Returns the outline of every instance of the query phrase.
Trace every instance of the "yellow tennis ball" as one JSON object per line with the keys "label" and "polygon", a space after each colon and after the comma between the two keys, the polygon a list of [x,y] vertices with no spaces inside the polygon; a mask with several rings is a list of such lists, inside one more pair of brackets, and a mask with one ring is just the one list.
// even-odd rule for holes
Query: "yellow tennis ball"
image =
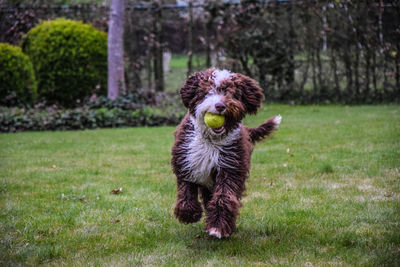
{"label": "yellow tennis ball", "polygon": [[224,125],[225,117],[222,115],[220,115],[212,113],[206,113],[204,117],[204,121],[207,126],[213,129],[219,128]]}

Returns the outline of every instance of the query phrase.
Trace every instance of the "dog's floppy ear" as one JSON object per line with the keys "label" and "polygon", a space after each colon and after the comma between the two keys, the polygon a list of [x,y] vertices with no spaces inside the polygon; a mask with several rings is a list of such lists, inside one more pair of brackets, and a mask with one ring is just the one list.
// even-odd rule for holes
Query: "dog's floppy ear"
{"label": "dog's floppy ear", "polygon": [[199,72],[190,76],[180,90],[180,93],[182,101],[185,107],[188,108],[190,107],[190,104],[195,97],[197,89],[198,89],[200,80],[201,80],[201,75]]}
{"label": "dog's floppy ear", "polygon": [[244,104],[246,108],[246,112],[250,114],[256,114],[258,109],[261,105],[261,101],[262,102],[264,98],[264,94],[262,93],[262,89],[258,86],[257,82],[250,78],[244,75],[240,74],[235,74],[235,83],[238,88],[242,91],[242,101]]}

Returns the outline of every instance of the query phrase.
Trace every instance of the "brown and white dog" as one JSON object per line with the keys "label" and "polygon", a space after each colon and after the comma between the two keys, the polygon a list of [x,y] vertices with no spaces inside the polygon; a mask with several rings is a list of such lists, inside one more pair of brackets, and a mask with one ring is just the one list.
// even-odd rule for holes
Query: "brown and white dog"
{"label": "brown and white dog", "polygon": [[[260,106],[264,96],[260,88],[255,81],[244,75],[212,68],[205,71],[196,73],[190,77],[182,87],[180,92],[183,103],[189,111],[175,131],[175,142],[172,149],[172,158],[171,163],[177,179],[177,200],[174,212],[176,218],[183,223],[194,223],[200,220],[202,213],[202,208],[198,197],[199,191],[206,214],[206,230],[209,235],[219,238],[231,236],[236,230],[236,221],[240,204],[240,200],[245,189],[245,181],[248,177],[250,166],[250,159],[254,144],[272,133],[279,125],[282,117],[279,115],[268,120],[257,128],[250,128],[243,126],[241,122],[246,114],[255,114]],[[225,116],[225,121],[222,127],[215,129],[207,127],[204,121],[204,117],[207,112],[219,114]]]}

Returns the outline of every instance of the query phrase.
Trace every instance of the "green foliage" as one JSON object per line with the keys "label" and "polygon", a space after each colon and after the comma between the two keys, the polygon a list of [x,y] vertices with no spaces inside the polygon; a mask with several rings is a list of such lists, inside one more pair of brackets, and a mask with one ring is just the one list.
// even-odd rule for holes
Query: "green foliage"
{"label": "green foliage", "polygon": [[0,42],[0,98],[1,104],[20,104],[29,103],[33,101],[36,95],[37,89],[37,85],[31,61],[27,55],[22,52],[21,48]]}
{"label": "green foliage", "polygon": [[44,21],[33,28],[24,36],[21,45],[24,52],[29,55],[33,63],[39,87],[38,93],[50,103],[58,103],[65,106],[74,106],[76,101],[84,98],[95,92],[102,95],[106,92],[107,70],[107,38],[105,33],[97,30],[93,26],[77,21],[62,19],[57,19],[52,21]]}
{"label": "green foliage", "polygon": [[23,108],[8,108],[4,107],[0,109],[0,132],[40,131],[45,130],[69,130],[84,129],[144,126],[176,125],[183,117],[186,111],[182,109],[182,105],[177,106],[169,103],[172,102],[178,102],[174,99],[166,100],[159,104],[157,108],[140,104],[145,102],[142,98],[135,94],[130,94],[111,100],[102,96],[92,100],[79,107],[72,109],[63,109],[56,106],[49,106],[45,108],[39,104],[34,108],[27,109]]}
{"label": "green foliage", "polygon": [[114,100],[112,100],[104,96],[99,97],[94,100],[87,103],[87,106],[92,109],[99,108],[103,108],[112,109],[117,108],[125,110],[135,110],[140,108],[143,106],[139,103],[143,103],[141,98],[136,94],[129,94],[125,96],[121,96]]}
{"label": "green foliage", "polygon": [[158,109],[147,107],[142,109],[132,110],[126,110],[119,108],[108,109],[103,107],[94,109],[85,108],[65,109],[53,109],[49,108],[45,110],[12,108],[13,109],[5,108],[0,111],[0,132],[7,132],[33,131],[54,130],[68,130],[123,127],[146,126],[175,125],[181,120],[183,114],[166,114]]}
{"label": "green foliage", "polygon": [[[241,65],[244,72],[248,75],[257,79],[269,98],[279,99],[280,95],[284,88],[292,87],[294,80],[294,52],[292,46],[294,35],[287,23],[283,23],[275,18],[273,13],[269,12],[268,6],[261,2],[249,3],[252,1],[243,1],[243,5],[238,8],[235,12],[235,16],[232,16],[232,25],[238,25],[232,28],[224,42],[224,47],[231,58],[237,60]],[[279,89],[278,95],[271,89],[275,86],[275,82]],[[275,77],[271,80],[269,77]]]}

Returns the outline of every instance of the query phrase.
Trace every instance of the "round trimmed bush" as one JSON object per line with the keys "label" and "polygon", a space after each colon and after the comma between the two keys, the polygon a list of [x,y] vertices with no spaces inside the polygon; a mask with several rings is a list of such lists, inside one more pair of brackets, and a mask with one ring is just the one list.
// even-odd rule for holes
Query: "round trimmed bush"
{"label": "round trimmed bush", "polygon": [[0,98],[1,104],[11,105],[16,104],[31,103],[34,99],[36,95],[36,90],[37,90],[35,77],[32,64],[30,58],[22,52],[21,48],[4,43],[0,43]]}
{"label": "round trimmed bush", "polygon": [[66,107],[74,106],[76,102],[90,95],[95,92],[98,94],[105,94],[106,90],[107,72],[107,38],[106,33],[99,31],[89,24],[85,24],[79,21],[63,19],[58,19],[51,21],[44,21],[33,28],[23,37],[21,45],[23,50],[32,60],[38,84],[38,90],[39,96],[45,98],[48,103],[58,103]]}

